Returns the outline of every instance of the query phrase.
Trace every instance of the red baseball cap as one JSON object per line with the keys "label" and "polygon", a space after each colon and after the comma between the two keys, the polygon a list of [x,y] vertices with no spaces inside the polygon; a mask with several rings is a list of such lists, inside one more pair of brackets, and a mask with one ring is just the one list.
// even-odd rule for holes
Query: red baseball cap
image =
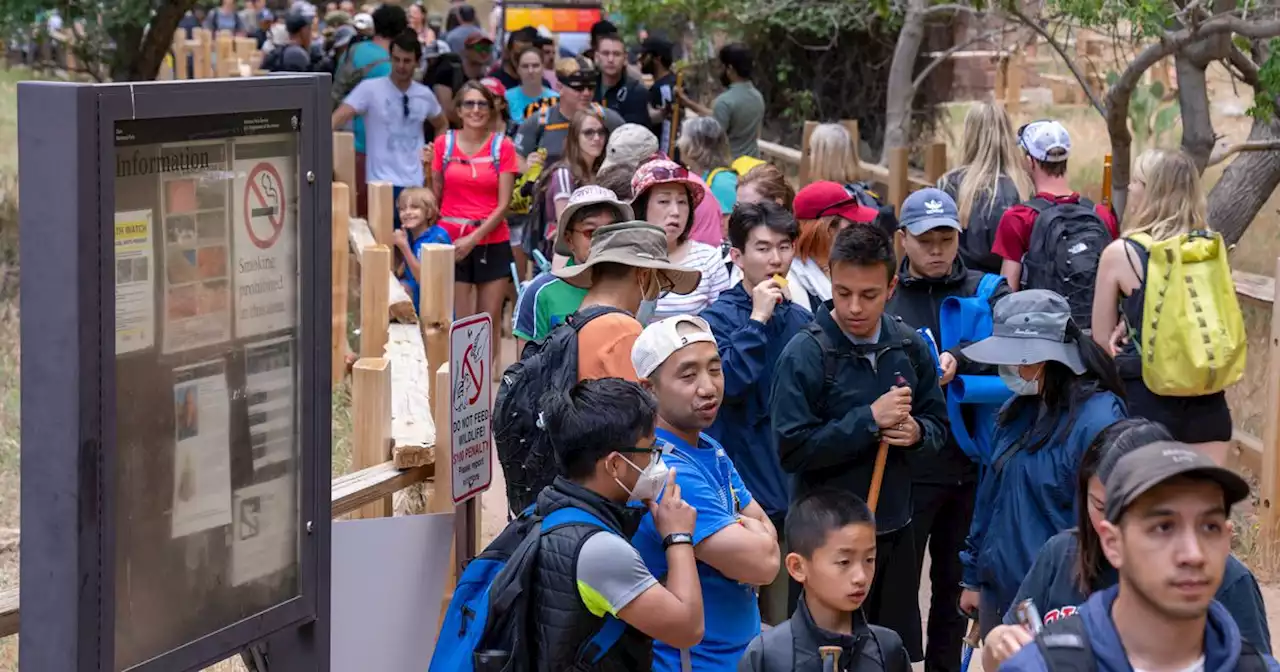
{"label": "red baseball cap", "polygon": [[808,184],[797,193],[794,202],[794,213],[797,219],[818,219],[822,217],[835,215],[857,223],[873,223],[879,214],[877,209],[860,204],[855,196],[838,183],[830,181],[821,181]]}
{"label": "red baseball cap", "polygon": [[486,77],[480,80],[480,83],[499,99],[504,99],[507,91],[506,87],[497,79],[493,77]]}

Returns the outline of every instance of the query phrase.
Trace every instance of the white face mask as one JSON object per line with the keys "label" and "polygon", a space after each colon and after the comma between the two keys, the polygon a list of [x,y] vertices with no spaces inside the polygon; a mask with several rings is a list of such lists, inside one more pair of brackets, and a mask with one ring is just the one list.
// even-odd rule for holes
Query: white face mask
{"label": "white face mask", "polygon": [[1016,395],[1021,396],[1034,396],[1039,394],[1040,390],[1039,373],[1036,378],[1029,381],[1022,378],[1018,372],[1018,367],[1002,365],[997,368],[999,368],[999,376],[1004,384]]}
{"label": "white face mask", "polygon": [[655,500],[663,490],[668,475],[669,469],[663,460],[659,457],[652,458],[648,466],[642,469],[623,455],[623,460],[633,468],[640,472],[639,476],[633,489],[629,489],[619,480],[615,476],[615,482],[629,493],[629,502],[643,502]]}

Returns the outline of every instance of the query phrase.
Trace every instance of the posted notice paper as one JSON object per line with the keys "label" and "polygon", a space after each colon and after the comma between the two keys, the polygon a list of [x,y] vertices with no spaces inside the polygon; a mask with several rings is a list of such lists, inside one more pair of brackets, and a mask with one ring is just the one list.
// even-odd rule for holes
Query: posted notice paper
{"label": "posted notice paper", "polygon": [[237,159],[233,165],[236,177],[233,198],[235,317],[235,333],[241,338],[266,334],[295,326],[297,304],[295,259],[297,184],[295,162],[287,156],[266,159]]}
{"label": "posted notice paper", "polygon": [[234,513],[230,578],[232,585],[240,585],[267,577],[296,563],[298,552],[298,541],[296,532],[297,498],[293,473],[273,480],[235,490],[232,509]]}
{"label": "posted notice paper", "polygon": [[225,360],[216,360],[175,369],[173,395],[175,422],[175,438],[173,498],[171,517],[171,537],[176,538],[232,523],[229,419],[229,404]]}
{"label": "posted notice paper", "polygon": [[116,297],[115,320],[116,355],[149,349],[155,344],[154,262],[153,255],[153,213],[150,209],[115,212],[115,293]]}
{"label": "posted notice paper", "polygon": [[288,460],[293,456],[296,437],[294,390],[296,377],[293,358],[293,337],[284,337],[246,346],[245,350],[248,421],[254,468],[258,469]]}

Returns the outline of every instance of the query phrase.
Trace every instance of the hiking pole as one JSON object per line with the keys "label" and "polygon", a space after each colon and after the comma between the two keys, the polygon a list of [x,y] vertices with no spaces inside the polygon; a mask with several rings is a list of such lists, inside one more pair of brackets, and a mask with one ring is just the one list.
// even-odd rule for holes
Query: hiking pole
{"label": "hiking pole", "polygon": [[[887,459],[888,443],[881,438],[876,456],[872,477],[867,499],[868,508],[874,514],[876,510],[882,486]],[[895,387],[907,387],[908,383],[899,371],[896,375]]]}
{"label": "hiking pole", "polygon": [[979,645],[981,640],[980,633],[980,624],[975,614],[970,616],[968,633],[963,641],[961,672],[968,672],[972,656],[974,651]]}
{"label": "hiking pole", "polygon": [[819,652],[822,663],[823,672],[839,672],[839,661],[842,651],[841,647],[837,646],[820,646]]}
{"label": "hiking pole", "polygon": [[676,153],[676,147],[679,130],[678,125],[679,118],[681,111],[681,106],[679,102],[679,92],[683,89],[684,73],[681,69],[676,71],[676,80],[674,88],[668,142],[668,157],[674,157]]}

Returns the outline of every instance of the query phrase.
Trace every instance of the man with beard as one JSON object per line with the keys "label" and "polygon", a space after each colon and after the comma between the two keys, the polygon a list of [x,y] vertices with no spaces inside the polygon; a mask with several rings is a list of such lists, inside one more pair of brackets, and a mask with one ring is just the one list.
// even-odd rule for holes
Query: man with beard
{"label": "man with beard", "polygon": [[[761,629],[755,587],[773,582],[780,562],[776,530],[759,503],[755,502],[724,449],[703,431],[713,425],[724,394],[723,368],[714,335],[705,319],[680,314],[648,325],[632,347],[632,361],[642,385],[657,397],[658,417],[656,436],[683,498],[699,512],[692,536],[704,598],[706,632],[700,644],[687,649],[674,642],[654,641],[653,670],[664,672],[681,670],[734,671],[744,650]],[[667,574],[666,543],[651,516],[646,516],[632,542],[655,577]]]}
{"label": "man with beard", "polygon": [[1098,528],[1101,550],[1119,573],[1119,585],[1094,594],[1074,615],[1048,624],[1037,637],[1037,646],[1025,646],[1001,666],[1001,670],[1034,671],[1057,669],[1093,669],[1102,672],[1127,672],[1137,670],[1221,671],[1234,670],[1280,670],[1275,660],[1243,641],[1238,627],[1224,607],[1214,600],[1230,549],[1233,528],[1229,515],[1231,506],[1249,497],[1249,484],[1231,470],[1222,468],[1191,446],[1174,442],[1157,442],[1120,457],[1106,482],[1105,520]]}
{"label": "man with beard", "polygon": [[725,45],[720,51],[718,57],[720,67],[719,80],[726,90],[717,97],[710,108],[693,100],[682,90],[677,92],[681,103],[700,116],[714,117],[725,130],[729,140],[732,157],[748,156],[760,159],[758,141],[765,111],[765,105],[762,94],[752,84],[754,66],[752,53],[746,45],[739,43]]}
{"label": "man with beard", "polygon": [[678,130],[680,121],[676,116],[673,107],[676,85],[676,76],[672,69],[673,61],[673,46],[669,41],[656,37],[649,37],[642,42],[639,60],[642,72],[653,77],[653,86],[649,89],[648,102],[649,120],[655,133],[659,139],[661,151],[670,156],[672,151],[670,144],[672,123]]}

